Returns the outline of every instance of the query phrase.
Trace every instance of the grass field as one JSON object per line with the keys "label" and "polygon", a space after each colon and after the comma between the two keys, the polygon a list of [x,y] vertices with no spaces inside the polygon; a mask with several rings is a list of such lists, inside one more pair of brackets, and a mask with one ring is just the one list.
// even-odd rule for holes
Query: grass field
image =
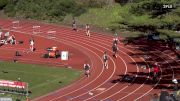
{"label": "grass field", "polygon": [[[123,20],[123,16],[127,13],[127,11],[129,8],[129,6],[125,6],[123,7],[118,4],[114,4],[113,7],[108,8],[108,6],[106,6],[102,8],[89,8],[87,12],[77,17],[76,18],[78,25],[83,26],[88,23],[89,24],[92,26],[94,26],[93,29],[94,31],[94,28],[96,32],[96,27],[101,29],[100,31],[101,33],[103,29],[104,30],[109,34],[114,34],[114,32],[110,30],[116,28],[119,36],[124,37],[132,36],[133,37],[137,36],[143,33],[127,31],[125,28],[127,27],[118,23]],[[71,25],[72,24],[72,20],[73,18],[71,14],[70,14],[66,16],[63,22],[65,24]],[[98,29],[97,33],[99,31]]]}
{"label": "grass field", "polygon": [[[104,27],[117,26],[119,21],[122,20],[122,16],[121,18],[120,13],[122,9],[122,7],[117,4],[118,5],[115,5],[111,8],[104,7],[102,8],[89,8],[88,11],[80,16],[76,17],[77,19],[78,24],[80,25],[84,25],[88,23],[88,24],[97,26],[102,27]],[[65,23],[70,23],[71,25],[72,21],[72,15],[67,15],[64,20]]]}
{"label": "grass field", "polygon": [[[56,90],[59,88],[61,88],[71,83],[79,78],[80,78],[81,72],[81,71],[64,68],[50,67],[42,65],[36,65],[19,63],[3,62],[1,60],[0,65],[0,79],[12,80],[16,80],[17,82],[17,78],[21,77],[21,81],[26,82],[29,84],[29,91],[31,91],[30,97],[31,99],[48,93]],[[13,96],[9,94],[4,94],[6,95],[0,95],[1,96],[12,96],[13,98],[18,97],[13,95]],[[2,72],[5,71],[6,71],[6,73]]]}
{"label": "grass field", "polygon": [[[118,32],[119,36],[124,37],[136,37],[140,35],[141,34],[145,34],[147,33],[143,33],[138,31],[127,30],[127,25],[120,24],[125,20],[130,20],[131,22],[130,24],[138,25],[140,22],[140,24],[155,23],[156,25],[156,20],[158,19],[150,19],[150,17],[145,14],[146,15],[140,16],[136,16],[130,13],[129,9],[131,8],[131,4],[128,4],[124,6],[122,6],[116,3],[112,7],[108,8],[109,7],[105,6],[102,8],[89,8],[88,11],[77,17],[76,17],[78,25],[83,25],[84,27],[87,23],[98,28],[104,29],[106,30],[107,28],[107,32],[110,33],[114,34],[114,32],[108,30],[115,29],[116,29],[116,32]],[[165,33],[170,36],[173,37],[180,37],[180,34],[172,31],[161,31],[159,32]],[[72,18],[73,18],[71,14],[70,14],[66,16],[63,22],[63,23],[71,25],[72,23]],[[165,18],[168,19],[172,19],[169,17]],[[132,19],[134,20],[131,20]]]}

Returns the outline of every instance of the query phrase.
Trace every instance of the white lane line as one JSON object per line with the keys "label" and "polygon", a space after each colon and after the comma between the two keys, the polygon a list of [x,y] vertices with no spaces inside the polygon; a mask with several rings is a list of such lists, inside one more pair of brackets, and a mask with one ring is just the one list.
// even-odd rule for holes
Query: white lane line
{"label": "white lane line", "polygon": [[[116,67],[114,60],[111,57],[110,58],[112,61],[113,62],[114,66],[115,67],[112,74],[110,75],[110,77],[109,76],[107,80],[105,80],[104,82],[92,89],[93,90],[104,84],[105,83],[113,76],[114,73],[115,73]],[[94,49],[96,49],[100,51],[98,48],[95,47],[90,45],[83,42],[82,42],[82,40],[81,41],[76,40],[77,41],[77,43],[81,43],[87,46],[89,46],[89,47],[93,47]],[[59,96],[56,98],[49,101],[53,101],[58,99],[62,97],[67,95]],[[81,95],[71,98],[71,100],[78,97],[81,96]],[[88,92],[83,93],[82,95],[88,93]],[[101,51],[103,53],[104,51],[101,50]],[[74,91],[70,93],[69,94],[73,93]],[[65,38],[62,39],[61,40],[64,40]],[[98,45],[99,47],[103,47]],[[72,39],[73,42],[74,40]],[[103,48],[105,48],[104,46]],[[70,39],[70,38],[67,38]],[[108,49],[110,51],[110,50]],[[96,45],[97,45],[97,44]]]}
{"label": "white lane line", "polygon": [[[138,100],[145,96],[157,86],[160,81],[157,83],[156,84],[156,85],[147,92],[145,93],[141,96],[135,99]],[[170,66],[173,71],[173,78],[174,76],[174,71],[170,64],[165,60],[166,63]],[[159,49],[158,51],[160,52]],[[162,78],[163,76],[160,77]],[[154,52],[153,54],[155,54]],[[157,54],[156,56],[158,56]],[[162,73],[160,74],[162,75]],[[163,60],[164,60],[164,59],[163,58]],[[161,70],[162,72],[162,69]]]}
{"label": "white lane line", "polygon": [[[74,44],[84,48],[90,51],[95,54],[96,54],[97,58],[98,56],[101,61],[103,65],[103,62],[100,56],[99,56],[94,52],[83,46],[78,44],[74,43],[69,42],[70,41],[63,40],[64,43],[65,41],[67,45],[68,42],[69,44],[71,43],[71,45]],[[103,68],[100,74],[93,80],[87,84],[73,91],[74,92],[79,90],[87,86],[92,83],[100,77],[104,69],[105,68]],[[25,33],[23,34],[27,34],[29,33],[19,31],[15,31],[13,30],[14,32]],[[33,36],[37,36],[41,37],[46,38],[45,36],[39,35],[35,35]],[[60,40],[50,39],[58,42],[62,42],[61,40],[63,39]],[[67,94],[63,96],[69,95]],[[71,91],[70,93],[72,93]],[[6,28],[6,30],[7,30],[7,29]],[[97,48],[97,50],[98,50],[98,49]]]}
{"label": "white lane line", "polygon": [[[78,97],[80,96],[77,96],[71,99],[71,100]],[[116,84],[111,87],[111,88],[115,86]],[[130,58],[132,59],[131,56]],[[75,39],[77,39],[76,37]],[[124,54],[126,54],[125,52]],[[69,38],[69,37],[68,36],[68,38]],[[71,37],[71,39],[72,39],[72,38]],[[100,45],[100,47],[101,47],[101,46]]]}
{"label": "white lane line", "polygon": [[[144,85],[143,83],[138,89],[142,88],[140,87]],[[144,83],[149,79],[147,78]],[[111,87],[111,88],[115,86],[116,84]],[[76,37],[75,39],[77,39]],[[108,45],[107,44],[107,46],[108,46]],[[73,99],[73,98],[72,97],[72,99]]]}
{"label": "white lane line", "polygon": [[[123,53],[129,56],[133,61],[135,62],[134,59],[130,57],[128,54],[120,50]],[[107,89],[106,91],[114,87],[114,86],[116,86],[117,84],[116,84]],[[77,96],[73,98],[71,100],[73,100],[75,98],[79,97],[79,96]],[[102,94],[103,92],[97,95],[99,95]],[[102,47],[102,46],[98,45],[99,47]],[[76,40],[78,39],[73,37]],[[106,44],[107,47],[108,45]],[[93,97],[95,97],[94,95]],[[73,40],[72,38],[71,39]],[[82,97],[82,94],[81,94]],[[140,71],[138,70],[138,71]],[[69,37],[68,37],[69,38]],[[109,49],[108,50],[109,50]],[[138,69],[138,68],[137,68]],[[125,89],[125,88],[124,89]],[[84,95],[84,94],[83,94]]]}

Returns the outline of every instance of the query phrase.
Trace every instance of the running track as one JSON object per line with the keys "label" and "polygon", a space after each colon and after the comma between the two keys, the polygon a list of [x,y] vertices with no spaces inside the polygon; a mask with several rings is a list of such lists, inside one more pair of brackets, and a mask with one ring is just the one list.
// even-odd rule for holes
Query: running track
{"label": "running track", "polygon": [[[42,96],[32,100],[37,101],[132,101],[136,100],[141,101],[146,101],[150,99],[150,95],[161,91],[157,89],[153,89],[162,81],[160,80],[165,78],[163,71],[164,68],[161,68],[161,79],[159,80],[154,84],[148,85],[151,80],[150,73],[151,69],[146,69],[145,71],[148,75],[140,75],[144,70],[137,64],[140,62],[146,62],[141,56],[135,57],[129,55],[139,53],[141,52],[134,49],[137,47],[131,46],[126,46],[126,47],[122,44],[119,45],[120,51],[119,51],[117,59],[113,58],[111,49],[113,36],[96,33],[91,32],[91,37],[86,37],[84,31],[80,30],[77,32],[71,30],[71,28],[50,24],[42,23],[34,21],[20,21],[20,28],[12,29],[12,19],[0,19],[0,26],[6,31],[10,29],[17,39],[25,41],[24,45],[11,46],[11,45],[2,46],[0,49],[1,53],[0,58],[8,60],[11,59],[15,51],[18,50],[22,52],[27,51],[28,47],[28,41],[30,37],[34,37],[36,45],[37,50],[33,53],[28,53],[30,54],[23,53],[23,56],[19,58],[19,61],[24,62],[33,63],[50,64],[59,66],[66,65],[74,67],[72,68],[82,69],[82,65],[85,61],[89,61],[92,68],[91,72],[91,76],[89,78],[83,77],[77,81],[68,86],[43,96]],[[44,49],[51,45],[55,45],[63,49],[70,51],[70,60],[66,61],[46,59],[40,57],[41,54],[45,53]],[[168,60],[174,60],[169,54],[160,52],[164,56],[160,56],[157,52],[152,54],[162,60],[161,62],[169,64],[168,70],[172,71],[170,77],[176,76],[174,71],[174,67],[170,65]],[[105,49],[109,55],[109,69],[104,69],[103,66],[102,56]],[[130,73],[134,73],[134,77],[130,83],[123,82],[122,78],[127,74],[132,74]],[[56,38],[49,39],[47,32],[50,31],[56,31]],[[36,34],[32,34],[34,25],[40,26],[40,33]],[[5,49],[7,52],[6,54],[2,53]],[[139,79],[141,83],[136,83]],[[144,65],[148,67],[148,63]],[[88,94],[93,92],[93,95]],[[168,85],[171,86],[171,84]]]}

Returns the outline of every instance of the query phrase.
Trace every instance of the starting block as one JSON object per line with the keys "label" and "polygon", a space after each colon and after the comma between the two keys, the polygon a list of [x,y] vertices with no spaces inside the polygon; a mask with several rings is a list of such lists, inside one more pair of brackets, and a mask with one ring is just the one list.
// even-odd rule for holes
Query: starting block
{"label": "starting block", "polygon": [[15,29],[20,28],[20,21],[18,20],[14,21],[12,21],[12,28]]}
{"label": "starting block", "polygon": [[47,32],[48,36],[48,38],[56,38],[56,31],[53,31],[51,30]]}
{"label": "starting block", "polygon": [[39,34],[40,32],[40,26],[33,26],[33,34]]}

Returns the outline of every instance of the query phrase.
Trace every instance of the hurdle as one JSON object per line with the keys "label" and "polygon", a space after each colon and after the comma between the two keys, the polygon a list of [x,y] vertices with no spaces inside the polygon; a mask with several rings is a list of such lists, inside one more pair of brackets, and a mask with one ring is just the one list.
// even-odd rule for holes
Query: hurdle
{"label": "hurdle", "polygon": [[52,39],[50,38],[56,38],[56,31],[52,30],[51,30],[47,32],[48,36],[48,38]]}
{"label": "hurdle", "polygon": [[40,32],[40,26],[34,25],[33,28],[33,34],[39,34]]}
{"label": "hurdle", "polygon": [[20,21],[18,20],[14,20],[16,21],[12,21],[12,28],[15,29],[20,28]]}

